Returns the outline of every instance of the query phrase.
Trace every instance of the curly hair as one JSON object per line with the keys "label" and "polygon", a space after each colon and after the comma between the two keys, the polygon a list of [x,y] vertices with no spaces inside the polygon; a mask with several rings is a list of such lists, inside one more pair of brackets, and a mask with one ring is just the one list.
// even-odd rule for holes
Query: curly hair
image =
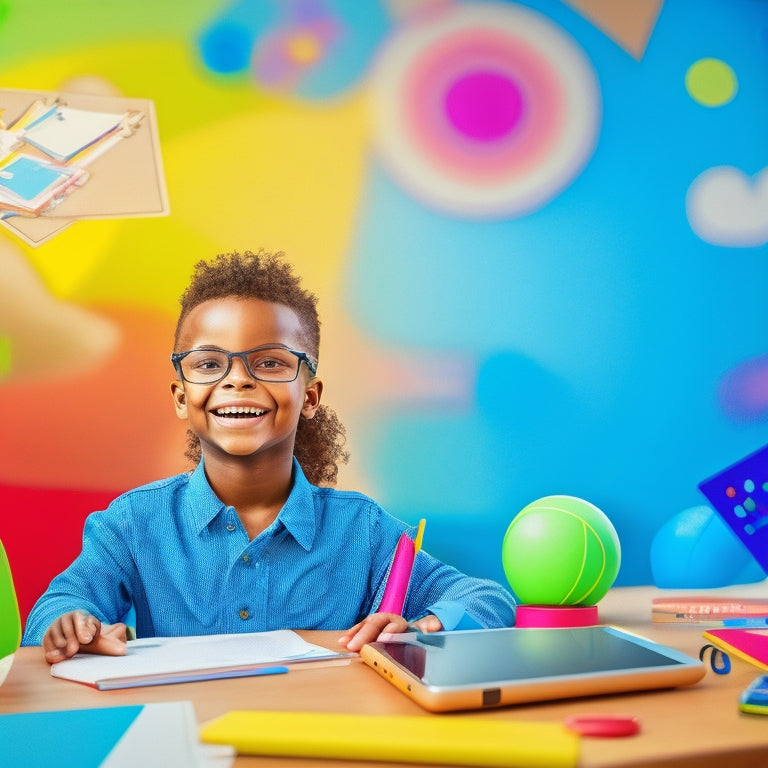
{"label": "curly hair", "polygon": [[[218,254],[211,262],[201,261],[196,264],[190,283],[180,298],[181,310],[177,323],[174,339],[175,348],[183,321],[193,308],[206,301],[230,297],[258,299],[287,306],[295,312],[300,322],[306,351],[316,362],[319,358],[320,324],[317,308],[317,296],[302,287],[300,279],[294,275],[292,265],[284,260],[284,252],[271,253],[261,250],[255,253],[249,251]],[[309,481],[316,485],[335,485],[338,475],[338,464],[348,462],[349,455],[344,449],[346,431],[333,409],[321,404],[311,419],[301,416],[298,424],[294,448],[294,454]],[[201,460],[201,448],[199,440],[193,432],[187,431],[188,444],[185,456],[196,464]]]}

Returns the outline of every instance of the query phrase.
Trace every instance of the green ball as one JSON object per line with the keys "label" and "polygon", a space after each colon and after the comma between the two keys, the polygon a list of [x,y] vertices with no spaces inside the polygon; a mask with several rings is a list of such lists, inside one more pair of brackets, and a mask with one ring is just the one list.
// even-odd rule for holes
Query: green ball
{"label": "green ball", "polygon": [[506,532],[502,546],[502,562],[505,574],[511,588],[522,604],[543,605],[595,605],[608,591],[618,575],[620,564],[620,543],[614,527],[606,515],[591,503],[577,497],[557,495],[541,498],[524,507],[513,519]]}

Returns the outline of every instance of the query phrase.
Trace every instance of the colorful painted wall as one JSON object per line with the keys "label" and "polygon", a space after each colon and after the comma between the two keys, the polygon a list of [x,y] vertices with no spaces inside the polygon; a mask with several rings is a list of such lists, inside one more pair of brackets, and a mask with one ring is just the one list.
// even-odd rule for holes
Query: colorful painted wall
{"label": "colorful painted wall", "polygon": [[[503,580],[499,551],[504,530],[516,512],[540,495],[571,494],[590,500],[611,517],[623,545],[620,584],[651,582],[650,547],[656,533],[676,514],[704,503],[697,483],[768,441],[768,5],[762,0],[530,0],[526,2],[302,0],[131,0],[0,0],[0,88],[152,100],[170,213],[85,217],[34,246],[7,223],[0,231],[0,525],[25,601],[74,556],[84,515],[128,487],[185,469],[183,425],[175,420],[169,395],[171,335],[180,293],[196,261],[230,249],[283,249],[320,298],[324,334],[320,367],[327,399],[347,425],[352,458],[339,484],[369,492],[403,520],[428,519],[424,547],[470,572]],[[732,579],[761,577],[748,562]],[[128,173],[107,183],[131,188]]]}

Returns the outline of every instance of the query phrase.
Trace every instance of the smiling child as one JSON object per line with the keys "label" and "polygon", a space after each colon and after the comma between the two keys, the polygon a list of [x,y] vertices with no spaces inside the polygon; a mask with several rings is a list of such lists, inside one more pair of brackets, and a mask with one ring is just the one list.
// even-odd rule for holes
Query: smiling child
{"label": "smiling child", "polygon": [[377,612],[400,533],[413,531],[362,493],[333,489],[344,453],[344,430],[333,411],[321,403],[323,384],[318,376],[320,329],[316,297],[305,289],[281,254],[236,252],[198,263],[182,299],[172,358],[176,376],[170,387],[176,414],[188,423],[194,470],[129,491],[86,520],[81,554],[49,587],[30,613],[22,643],[41,645],[50,664],[84,651],[118,655],[126,652],[125,618],[133,607],[138,637],[267,631],[280,628],[346,630],[339,643],[354,652],[383,633],[406,631],[409,623],[423,630],[510,626],[515,618],[513,597],[496,582],[469,577],[420,550],[417,554],[402,615]]}

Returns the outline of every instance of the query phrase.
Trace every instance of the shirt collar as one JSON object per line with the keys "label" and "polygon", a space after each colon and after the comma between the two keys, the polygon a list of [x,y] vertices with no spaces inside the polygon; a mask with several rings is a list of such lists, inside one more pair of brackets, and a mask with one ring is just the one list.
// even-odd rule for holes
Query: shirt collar
{"label": "shirt collar", "polygon": [[293,463],[293,484],[288,499],[279,514],[276,523],[283,525],[294,538],[298,544],[308,551],[311,549],[316,533],[316,519],[314,505],[314,494],[313,487],[306,478],[298,462],[294,456]]}
{"label": "shirt collar", "polygon": [[189,505],[189,514],[195,530],[200,533],[226,507],[213,491],[205,475],[203,459],[201,459],[197,466],[189,475],[187,490]]}
{"label": "shirt collar", "polygon": [[[306,551],[311,549],[316,534],[316,520],[314,508],[314,496],[313,487],[306,478],[295,456],[293,462],[293,484],[288,498],[273,525],[282,525]],[[189,512],[194,528],[200,533],[208,524],[227,507],[214,493],[205,475],[203,459],[191,473],[188,480]]]}

